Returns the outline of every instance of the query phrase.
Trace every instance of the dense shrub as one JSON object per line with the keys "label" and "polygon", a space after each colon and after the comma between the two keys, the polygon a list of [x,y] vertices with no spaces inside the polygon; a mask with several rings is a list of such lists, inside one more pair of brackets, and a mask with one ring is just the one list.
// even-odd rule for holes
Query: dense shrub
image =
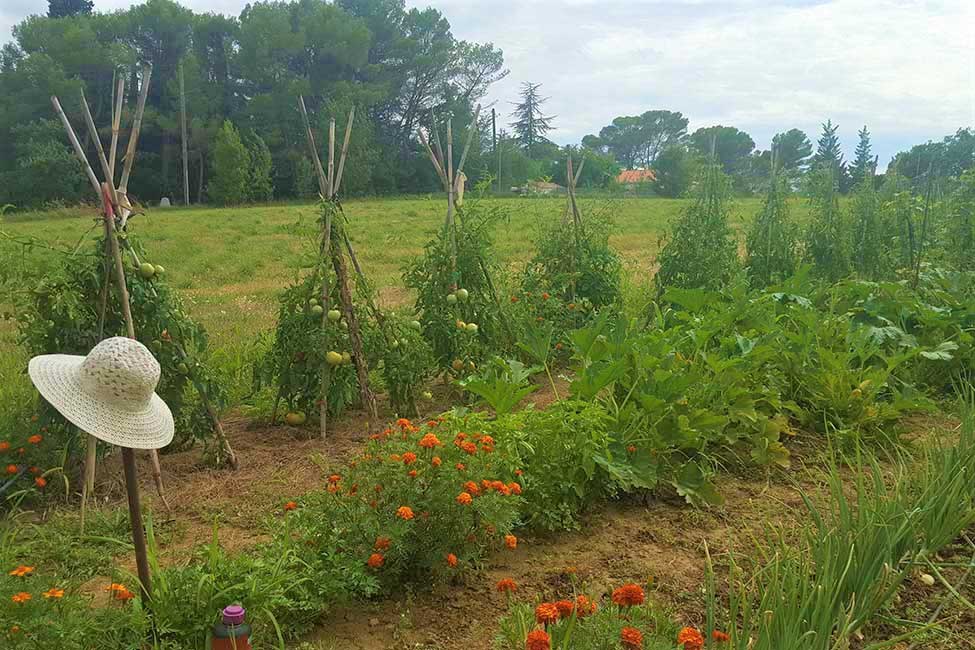
{"label": "dense shrub", "polygon": [[270,201],[273,197],[273,185],[272,181],[273,169],[271,154],[264,140],[255,131],[249,130],[244,139],[249,158],[247,185],[247,197],[248,201],[263,202]]}
{"label": "dense shrub", "polygon": [[0,206],[9,203],[21,208],[37,208],[56,202],[76,203],[85,199],[92,199],[90,187],[78,160],[65,140],[62,126],[55,120],[36,120],[29,123],[13,127],[11,134],[16,162],[11,170],[0,172]]}

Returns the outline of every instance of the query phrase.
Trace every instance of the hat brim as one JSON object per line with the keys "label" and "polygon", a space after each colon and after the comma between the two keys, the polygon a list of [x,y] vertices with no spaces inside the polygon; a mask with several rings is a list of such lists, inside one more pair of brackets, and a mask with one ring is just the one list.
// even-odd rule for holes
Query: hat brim
{"label": "hat brim", "polygon": [[134,411],[111,407],[83,392],[80,380],[80,369],[85,357],[73,355],[53,354],[34,357],[29,362],[28,373],[35,386],[44,398],[68,420],[85,432],[101,440],[114,445],[135,449],[158,449],[166,446],[172,441],[174,434],[174,423],[171,411],[162,399],[153,393],[146,409]]}

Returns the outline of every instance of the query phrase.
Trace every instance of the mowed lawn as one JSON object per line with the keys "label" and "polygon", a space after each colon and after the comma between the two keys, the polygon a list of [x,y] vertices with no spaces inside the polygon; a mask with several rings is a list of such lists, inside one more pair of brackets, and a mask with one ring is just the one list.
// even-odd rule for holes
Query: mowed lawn
{"label": "mowed lawn", "polygon": [[[180,290],[190,314],[206,327],[216,348],[274,328],[276,293],[294,279],[303,265],[313,261],[316,205],[281,204],[230,208],[151,209],[147,215],[135,217],[129,230],[147,251],[147,260],[167,267],[167,280]],[[419,254],[445,218],[445,198],[429,198],[348,200],[344,205],[350,235],[367,276],[379,292],[381,303],[389,307],[409,306],[411,297],[400,280],[404,267]],[[610,243],[622,254],[633,282],[639,285],[649,282],[658,248],[671,223],[689,201],[654,198],[582,199],[583,215],[596,211],[611,214],[616,227]],[[565,197],[480,199],[486,207],[500,207],[506,215],[496,232],[496,255],[514,272],[531,256],[539,222],[561,218]],[[94,211],[69,210],[9,216],[0,222],[0,230],[15,238],[35,237],[57,248],[72,249],[85,237],[88,241],[98,235]],[[28,264],[38,276],[59,254],[37,248],[28,252],[6,237],[0,239],[0,259],[5,264]],[[738,199],[732,205],[732,223],[739,232],[761,207],[760,199]],[[10,321],[0,325],[0,353],[8,353],[13,333]],[[806,213],[805,203],[795,201],[796,213]]]}

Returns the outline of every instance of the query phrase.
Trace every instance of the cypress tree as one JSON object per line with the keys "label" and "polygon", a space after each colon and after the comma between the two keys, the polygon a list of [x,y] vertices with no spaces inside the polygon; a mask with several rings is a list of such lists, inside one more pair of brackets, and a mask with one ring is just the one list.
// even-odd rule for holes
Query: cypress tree
{"label": "cypress tree", "polygon": [[855,159],[852,165],[851,170],[852,181],[854,186],[859,186],[866,178],[872,180],[874,172],[873,168],[874,164],[871,145],[870,134],[865,125],[858,133],[859,139],[855,152]]}

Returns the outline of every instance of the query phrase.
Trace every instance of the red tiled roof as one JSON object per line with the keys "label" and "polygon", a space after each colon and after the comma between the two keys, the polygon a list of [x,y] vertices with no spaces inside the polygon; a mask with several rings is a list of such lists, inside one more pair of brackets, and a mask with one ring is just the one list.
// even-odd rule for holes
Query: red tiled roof
{"label": "red tiled roof", "polygon": [[617,178],[617,182],[621,184],[634,184],[642,182],[651,182],[655,180],[655,176],[652,170],[623,170]]}

